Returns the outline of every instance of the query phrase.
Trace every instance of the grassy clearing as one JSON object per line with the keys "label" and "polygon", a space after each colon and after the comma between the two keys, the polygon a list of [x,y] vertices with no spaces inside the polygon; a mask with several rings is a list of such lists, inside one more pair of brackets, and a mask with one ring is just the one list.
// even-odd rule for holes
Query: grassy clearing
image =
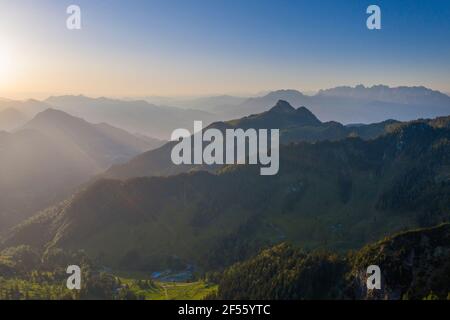
{"label": "grassy clearing", "polygon": [[122,284],[126,285],[138,296],[143,297],[147,300],[200,300],[217,290],[217,285],[209,284],[203,281],[189,282],[167,282],[153,281],[153,286],[144,288],[138,284],[138,280],[131,278],[120,278]]}
{"label": "grassy clearing", "polygon": [[208,284],[202,281],[187,283],[166,283],[162,282],[156,284],[159,286],[159,290],[151,293],[145,297],[151,300],[200,300],[204,298],[217,290],[217,286]]}

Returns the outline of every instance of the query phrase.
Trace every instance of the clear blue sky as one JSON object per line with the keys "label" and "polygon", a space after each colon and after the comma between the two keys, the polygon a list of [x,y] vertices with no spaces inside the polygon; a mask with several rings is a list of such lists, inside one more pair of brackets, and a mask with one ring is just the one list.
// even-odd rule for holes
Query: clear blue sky
{"label": "clear blue sky", "polygon": [[[0,3],[0,34],[12,48],[17,74],[12,75],[15,81],[0,92],[82,93],[96,95],[172,95],[228,93],[245,93],[284,88],[292,88],[307,91],[344,84],[423,85],[450,93],[450,0],[370,0],[289,0],[164,0],[150,1],[82,0],[60,1],[44,0],[34,1],[30,0],[2,1]],[[83,30],[69,32],[65,27],[65,9],[70,3],[81,6]],[[371,4],[380,5],[382,12],[382,31],[369,31],[366,27],[366,7]]]}

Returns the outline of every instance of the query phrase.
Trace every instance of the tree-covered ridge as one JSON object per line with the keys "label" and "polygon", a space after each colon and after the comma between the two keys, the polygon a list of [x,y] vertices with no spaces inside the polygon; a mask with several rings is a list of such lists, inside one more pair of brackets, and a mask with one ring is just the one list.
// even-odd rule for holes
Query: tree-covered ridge
{"label": "tree-covered ridge", "polygon": [[337,255],[320,252],[307,253],[292,246],[284,243],[263,251],[255,257],[247,261],[234,265],[227,269],[220,275],[218,298],[223,299],[242,299],[246,300],[277,299],[281,300],[294,299],[334,299],[339,297],[340,287],[344,283],[339,279],[345,271],[346,265]]}
{"label": "tree-covered ridge", "polygon": [[[136,288],[141,289],[149,288],[155,285],[152,280],[138,281],[124,283],[117,277],[107,272],[102,271],[81,251],[69,251],[56,248],[41,252],[28,246],[9,247],[0,252],[0,300],[76,300],[106,299],[110,300],[135,299],[143,299],[143,295],[137,294]],[[66,284],[69,274],[66,273],[67,267],[75,262],[82,271],[81,290],[69,290]]]}
{"label": "tree-covered ridge", "polygon": [[[406,232],[366,246],[357,252],[350,252],[345,255],[314,251],[306,252],[284,243],[263,251],[249,260],[233,265],[218,276],[219,288],[217,295],[209,298],[222,299],[429,299],[450,299],[450,224],[444,224],[437,227]],[[368,276],[366,270],[369,265],[377,265],[381,268],[382,282],[382,290],[367,290],[366,281]]]}

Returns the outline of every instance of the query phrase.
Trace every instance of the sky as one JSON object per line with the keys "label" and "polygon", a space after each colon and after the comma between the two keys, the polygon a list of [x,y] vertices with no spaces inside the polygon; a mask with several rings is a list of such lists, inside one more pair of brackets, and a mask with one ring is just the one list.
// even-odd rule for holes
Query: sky
{"label": "sky", "polygon": [[[94,96],[174,96],[228,94],[244,95],[279,89],[295,89],[308,92],[340,85],[421,85],[450,93],[450,0],[313,0],[309,1],[295,0],[91,0],[0,0],[0,96],[11,98],[42,98],[50,95],[69,94],[84,94]],[[370,30],[366,28],[367,6],[375,4],[381,8],[382,30]],[[67,7],[73,4],[81,6],[82,30],[66,29]]]}

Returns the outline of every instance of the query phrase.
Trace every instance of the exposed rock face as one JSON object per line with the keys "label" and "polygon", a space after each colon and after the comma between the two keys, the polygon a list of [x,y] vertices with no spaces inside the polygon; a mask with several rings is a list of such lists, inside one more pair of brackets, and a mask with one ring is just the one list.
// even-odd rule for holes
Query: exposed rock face
{"label": "exposed rock face", "polygon": [[[350,253],[346,256],[339,256],[328,253],[314,251],[308,253],[287,244],[282,244],[263,251],[252,259],[233,265],[224,272],[219,284],[218,299],[279,299],[283,300],[335,299],[380,300],[421,299],[448,299],[450,291],[450,224],[443,224],[436,227],[402,233],[365,247],[356,253]],[[381,273],[381,289],[367,289],[368,274],[367,270],[370,265],[378,265]]]}
{"label": "exposed rock face", "polygon": [[[433,293],[439,297],[444,298],[448,295],[450,287],[450,224],[444,224],[437,227],[407,232],[368,246],[362,249],[354,258],[352,270],[348,275],[349,285],[347,293],[350,298],[361,299],[422,299]],[[381,270],[381,282],[382,286],[380,290],[367,290],[366,283],[367,279],[366,268],[370,265],[378,265]]]}

